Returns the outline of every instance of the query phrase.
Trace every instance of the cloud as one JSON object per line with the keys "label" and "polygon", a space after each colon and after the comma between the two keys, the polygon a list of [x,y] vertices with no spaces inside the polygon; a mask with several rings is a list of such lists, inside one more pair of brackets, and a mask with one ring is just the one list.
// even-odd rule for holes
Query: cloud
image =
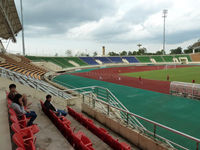
{"label": "cloud", "polygon": [[[37,47],[48,48],[49,45],[59,43],[59,49],[68,47],[81,50],[89,49],[98,50],[101,45],[112,45],[113,49],[122,49],[130,47],[131,50],[134,45],[136,47],[137,43],[141,43],[144,45],[151,45],[150,48],[154,52],[153,45],[155,45],[155,49],[158,49],[159,45],[162,47],[163,26],[162,9],[168,9],[168,12],[166,20],[166,42],[171,47],[181,43],[185,43],[193,39],[198,39],[200,35],[199,27],[200,21],[199,19],[200,13],[199,7],[200,1],[192,0],[145,0],[66,0],[28,0],[23,1],[24,7],[24,13],[25,35],[29,39],[27,44],[31,50],[31,39],[37,39],[38,43]],[[19,1],[16,1],[18,8],[20,12]],[[45,38],[45,43],[40,41]]]}
{"label": "cloud", "polygon": [[114,12],[115,8],[114,1],[112,0],[106,1],[108,0],[94,0],[96,1],[90,0],[47,0],[43,1],[39,0],[29,0],[27,1],[23,1],[24,11],[24,19],[25,29],[29,32],[30,30],[34,30],[29,33],[38,34],[45,34],[43,35],[50,34],[60,34],[64,33],[69,29],[83,24],[92,21],[98,21],[101,17],[106,15],[110,15]]}

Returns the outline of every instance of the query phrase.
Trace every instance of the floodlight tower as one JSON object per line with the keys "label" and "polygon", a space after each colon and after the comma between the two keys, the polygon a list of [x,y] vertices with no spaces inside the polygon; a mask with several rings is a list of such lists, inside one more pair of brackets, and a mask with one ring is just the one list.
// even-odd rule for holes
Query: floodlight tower
{"label": "floodlight tower", "polygon": [[23,7],[22,0],[20,0],[21,13],[21,17],[22,29],[22,42],[23,54],[25,57],[25,48],[24,35],[24,31],[23,18]]}
{"label": "floodlight tower", "polygon": [[169,10],[165,9],[163,11],[163,16],[162,16],[164,20],[163,25],[163,54],[164,56],[165,48],[165,22],[167,15],[168,11]]}

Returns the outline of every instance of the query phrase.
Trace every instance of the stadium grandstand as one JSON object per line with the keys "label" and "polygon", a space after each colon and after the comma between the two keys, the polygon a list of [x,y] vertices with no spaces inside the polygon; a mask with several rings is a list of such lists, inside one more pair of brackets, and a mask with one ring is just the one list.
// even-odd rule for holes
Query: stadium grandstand
{"label": "stadium grandstand", "polygon": [[[86,57],[63,57],[33,56],[7,53],[1,41],[0,44],[0,120],[0,149],[3,150],[56,150],[72,149],[79,150],[107,150],[111,149],[118,150],[137,150],[141,149],[150,150],[200,149],[200,101],[200,82],[199,75],[200,53],[167,55],[142,55],[120,56],[106,56],[104,47],[103,56]],[[0,3],[0,37],[5,40],[11,40],[16,43],[16,36],[23,28],[17,12],[14,0],[2,0]]]}

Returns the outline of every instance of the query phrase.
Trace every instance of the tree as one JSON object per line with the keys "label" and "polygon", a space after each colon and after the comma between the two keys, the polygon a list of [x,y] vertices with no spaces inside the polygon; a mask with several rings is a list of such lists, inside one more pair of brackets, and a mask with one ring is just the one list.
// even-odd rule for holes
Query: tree
{"label": "tree", "polygon": [[144,46],[143,48],[140,48],[137,53],[139,55],[143,55],[148,52],[147,51],[147,50]]}
{"label": "tree", "polygon": [[163,55],[164,54],[165,56],[166,52],[163,50],[159,50],[161,51],[158,51],[154,54],[157,55]]}
{"label": "tree", "polygon": [[72,55],[72,51],[70,50],[68,50],[64,53],[69,57],[73,56]]}
{"label": "tree", "polygon": [[120,54],[120,56],[126,56],[127,54],[127,52],[126,51],[122,51]]}
{"label": "tree", "polygon": [[108,55],[111,56],[119,56],[119,54],[114,52],[109,52]]}
{"label": "tree", "polygon": [[137,51],[133,51],[132,54],[133,55],[137,55]]}
{"label": "tree", "polygon": [[171,49],[170,51],[170,54],[182,54],[182,49],[183,48],[179,47],[175,49]]}
{"label": "tree", "polygon": [[90,56],[86,53],[82,52],[81,54],[80,52],[80,56]]}
{"label": "tree", "polygon": [[185,55],[186,54],[191,53],[193,53],[193,49],[192,46],[188,46],[187,49],[184,50]]}
{"label": "tree", "polygon": [[128,53],[129,56],[133,54],[132,53],[130,50]]}
{"label": "tree", "polygon": [[98,55],[96,51],[93,53],[93,57],[97,56]]}
{"label": "tree", "polygon": [[55,53],[55,57],[59,56],[58,55],[58,53]]}

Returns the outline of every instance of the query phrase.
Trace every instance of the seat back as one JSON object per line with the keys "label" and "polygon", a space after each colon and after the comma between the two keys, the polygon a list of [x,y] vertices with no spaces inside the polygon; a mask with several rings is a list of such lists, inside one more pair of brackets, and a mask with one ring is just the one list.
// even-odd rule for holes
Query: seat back
{"label": "seat back", "polygon": [[19,123],[19,122],[16,115],[11,115],[10,118],[11,122],[14,123]]}
{"label": "seat back", "polygon": [[24,144],[23,138],[22,137],[20,133],[15,133],[12,137],[12,139],[17,146],[25,149]]}
{"label": "seat back", "polygon": [[16,117],[16,113],[11,107],[9,110],[9,114],[11,115],[15,115]]}
{"label": "seat back", "polygon": [[19,133],[21,130],[21,129],[18,123],[12,123],[11,128],[15,133]]}
{"label": "seat back", "polygon": [[23,148],[19,147],[15,150],[26,150]]}

